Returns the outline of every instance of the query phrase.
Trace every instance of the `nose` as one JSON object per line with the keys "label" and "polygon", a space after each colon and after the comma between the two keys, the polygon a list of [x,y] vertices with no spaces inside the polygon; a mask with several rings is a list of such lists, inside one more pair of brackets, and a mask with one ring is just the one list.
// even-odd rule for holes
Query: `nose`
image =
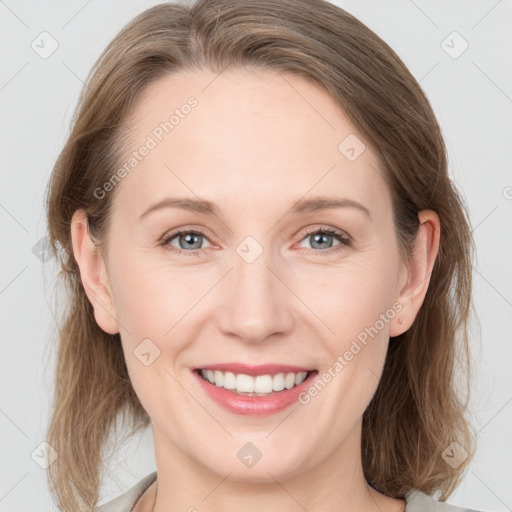
{"label": "nose", "polygon": [[250,344],[262,342],[277,335],[285,335],[291,331],[293,323],[292,306],[289,301],[293,295],[285,284],[286,280],[275,268],[265,251],[254,261],[249,263],[235,253],[234,258],[234,268],[224,281],[225,300],[217,312],[218,327],[224,335],[233,337]]}

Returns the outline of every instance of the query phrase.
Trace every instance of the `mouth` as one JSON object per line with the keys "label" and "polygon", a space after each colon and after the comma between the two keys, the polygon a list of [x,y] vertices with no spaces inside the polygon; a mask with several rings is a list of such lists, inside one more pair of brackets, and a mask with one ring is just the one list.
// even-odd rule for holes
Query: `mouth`
{"label": "mouth", "polygon": [[299,395],[312,385],[318,374],[318,370],[299,366],[275,364],[258,365],[254,366],[238,363],[224,363],[195,368],[192,372],[206,397],[229,412],[240,415],[251,416],[265,416],[277,413],[297,403]]}
{"label": "mouth", "polygon": [[266,397],[292,389],[299,386],[317,371],[313,370],[278,372],[271,372],[258,374],[252,371],[253,374],[245,373],[236,373],[233,371],[227,371],[198,368],[193,371],[202,379],[210,384],[241,396],[256,397]]}

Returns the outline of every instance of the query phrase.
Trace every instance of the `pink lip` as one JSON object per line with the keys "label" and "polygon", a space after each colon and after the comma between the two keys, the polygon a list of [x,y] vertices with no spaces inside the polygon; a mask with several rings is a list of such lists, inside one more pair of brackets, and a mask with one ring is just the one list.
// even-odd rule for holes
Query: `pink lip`
{"label": "pink lip", "polygon": [[274,375],[280,373],[297,373],[314,371],[314,369],[295,366],[293,365],[268,364],[260,365],[248,365],[240,363],[222,363],[218,364],[208,365],[197,367],[196,370],[204,369],[213,371],[217,370],[225,372],[228,371],[237,374],[244,374],[252,376],[265,375],[269,374]]}
{"label": "pink lip", "polygon": [[[295,402],[297,402],[299,394],[308,388],[318,373],[317,371],[312,371],[302,383],[288,390],[285,389],[267,396],[248,396],[240,395],[231,390],[227,390],[217,386],[202,378],[200,374],[200,370],[194,370],[193,372],[201,387],[212,400],[230,412],[241,415],[263,416],[273,414],[281,411]],[[262,374],[260,368],[264,368],[266,373],[273,373],[274,368],[285,368],[292,372],[307,371],[306,369],[290,370],[288,369],[296,367],[276,365],[265,365],[261,367],[249,367],[253,371],[252,375],[258,374]],[[239,371],[240,365],[222,365],[222,370],[228,366],[237,368],[236,373],[246,373],[248,366],[244,371]],[[220,369],[220,365],[208,366],[202,369]],[[272,368],[272,372],[269,371],[269,367]]]}

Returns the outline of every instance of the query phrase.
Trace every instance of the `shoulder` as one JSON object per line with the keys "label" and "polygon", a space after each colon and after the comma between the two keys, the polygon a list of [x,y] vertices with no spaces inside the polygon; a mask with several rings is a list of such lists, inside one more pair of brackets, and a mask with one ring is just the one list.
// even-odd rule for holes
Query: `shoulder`
{"label": "shoulder", "polygon": [[[102,505],[98,505],[95,512],[130,512],[132,508],[147,488],[155,481],[157,475],[156,470],[142,479],[124,493],[112,500]],[[474,509],[463,508],[443,502],[437,501],[433,497],[418,490],[413,489],[405,496],[406,506],[405,512],[482,512]]]}
{"label": "shoulder", "polygon": [[413,488],[405,497],[406,505],[405,512],[481,512],[473,509],[463,508],[443,502],[435,500],[433,497]]}
{"label": "shoulder", "polygon": [[156,470],[142,479],[128,490],[114,499],[104,504],[97,506],[95,512],[130,512],[132,508],[147,488],[155,481],[157,475]]}

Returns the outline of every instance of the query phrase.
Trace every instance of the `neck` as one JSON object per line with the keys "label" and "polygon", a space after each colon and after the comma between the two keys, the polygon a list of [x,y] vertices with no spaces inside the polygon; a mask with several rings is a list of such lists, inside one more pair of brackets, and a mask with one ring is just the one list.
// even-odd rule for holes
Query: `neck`
{"label": "neck", "polygon": [[[175,512],[185,510],[207,512],[237,512],[242,509],[246,512],[258,512],[278,509],[283,512],[295,512],[299,510],[322,512],[342,511],[347,512],[365,511],[400,512],[406,508],[404,500],[389,498],[372,489],[366,482],[362,469],[360,450],[360,427],[350,434],[354,439],[345,438],[343,445],[334,449],[329,457],[313,467],[308,467],[305,471],[281,473],[276,469],[267,471],[262,464],[257,474],[257,464],[249,471],[255,471],[245,481],[232,471],[220,474],[200,464],[171,442],[163,433],[153,426],[158,482],[150,488],[137,505],[136,512]],[[236,449],[244,444],[238,441]],[[272,467],[272,460],[266,467]]]}

